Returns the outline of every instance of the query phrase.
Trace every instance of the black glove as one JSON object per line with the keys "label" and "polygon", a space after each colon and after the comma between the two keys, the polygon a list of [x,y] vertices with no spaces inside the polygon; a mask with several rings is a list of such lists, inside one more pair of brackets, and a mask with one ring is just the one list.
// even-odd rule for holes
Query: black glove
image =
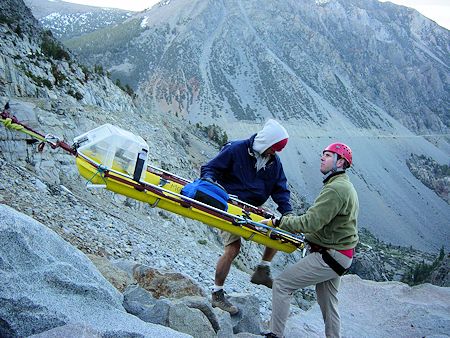
{"label": "black glove", "polygon": [[279,226],[281,219],[278,219],[274,217],[272,218],[270,218],[270,219],[267,223],[268,226],[275,228]]}

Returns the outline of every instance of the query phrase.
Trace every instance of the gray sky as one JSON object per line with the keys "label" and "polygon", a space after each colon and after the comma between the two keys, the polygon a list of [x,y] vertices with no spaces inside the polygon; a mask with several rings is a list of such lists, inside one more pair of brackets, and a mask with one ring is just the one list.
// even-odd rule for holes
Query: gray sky
{"label": "gray sky", "polygon": [[[409,7],[414,8],[427,17],[433,20],[445,28],[450,29],[450,0],[390,0],[390,2]],[[120,8],[128,10],[141,11],[154,5],[159,0],[80,0],[63,0],[66,1],[94,6]],[[379,0],[384,2],[387,0]]]}
{"label": "gray sky", "polygon": [[[390,2],[405,6],[410,7],[415,9],[425,16],[431,19],[441,26],[446,28],[450,30],[450,0],[390,0]],[[386,2],[386,0],[378,0],[382,2]]]}

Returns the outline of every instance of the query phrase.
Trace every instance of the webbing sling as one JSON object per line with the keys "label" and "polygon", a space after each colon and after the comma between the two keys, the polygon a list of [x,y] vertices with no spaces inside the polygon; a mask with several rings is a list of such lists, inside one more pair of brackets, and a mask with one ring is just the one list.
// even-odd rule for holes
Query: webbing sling
{"label": "webbing sling", "polygon": [[328,266],[340,276],[341,276],[348,272],[348,268],[346,269],[331,256],[326,248],[310,242],[308,242],[308,243],[310,247],[310,252],[318,252],[321,254],[324,261]]}
{"label": "webbing sling", "polygon": [[329,254],[327,250],[322,250],[324,251],[320,252],[325,263],[340,276],[341,276],[348,272],[349,269],[346,269],[341,265]]}

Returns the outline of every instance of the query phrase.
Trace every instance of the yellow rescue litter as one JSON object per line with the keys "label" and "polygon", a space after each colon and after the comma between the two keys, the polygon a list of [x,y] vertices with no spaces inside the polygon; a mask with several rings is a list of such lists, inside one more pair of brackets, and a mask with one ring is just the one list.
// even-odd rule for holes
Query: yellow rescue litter
{"label": "yellow rescue litter", "polygon": [[190,181],[166,171],[147,164],[149,149],[148,145],[142,138],[115,126],[106,124],[75,138],[73,146],[71,146],[52,135],[43,135],[22,124],[15,117],[10,115],[6,105],[4,110],[0,115],[0,120],[7,128],[26,133],[30,136],[41,141],[40,150],[46,142],[54,148],[59,147],[76,156],[76,164],[80,175],[86,179],[88,187],[104,188],[114,192],[149,204],[204,223],[211,226],[240,236],[247,240],[253,241],[275,249],[290,253],[297,249],[304,249],[304,238],[302,234],[294,234],[259,223],[263,218],[269,218],[273,215],[265,210],[245,203],[233,198],[228,201],[228,210],[224,211],[205,204],[182,195],[181,190]]}

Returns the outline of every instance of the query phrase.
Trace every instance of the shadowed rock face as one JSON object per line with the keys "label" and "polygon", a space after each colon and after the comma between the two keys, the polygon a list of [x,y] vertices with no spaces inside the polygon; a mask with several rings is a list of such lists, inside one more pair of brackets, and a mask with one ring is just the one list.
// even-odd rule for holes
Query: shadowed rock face
{"label": "shadowed rock face", "polygon": [[39,33],[42,29],[37,19],[33,15],[30,9],[25,5],[23,1],[5,0],[0,3],[0,11],[1,15],[2,23],[8,23],[12,25],[17,29],[17,25],[19,25],[21,31],[31,37]]}
{"label": "shadowed rock face", "polygon": [[447,254],[442,261],[436,268],[432,273],[430,282],[435,285],[446,287],[450,287],[450,254]]}
{"label": "shadowed rock face", "polygon": [[410,169],[411,173],[425,185],[432,190],[445,201],[450,205],[449,189],[450,191],[450,169],[448,164],[440,165],[433,160],[433,159],[423,155],[418,157],[416,154],[411,154],[411,157],[407,161],[408,168]]}

